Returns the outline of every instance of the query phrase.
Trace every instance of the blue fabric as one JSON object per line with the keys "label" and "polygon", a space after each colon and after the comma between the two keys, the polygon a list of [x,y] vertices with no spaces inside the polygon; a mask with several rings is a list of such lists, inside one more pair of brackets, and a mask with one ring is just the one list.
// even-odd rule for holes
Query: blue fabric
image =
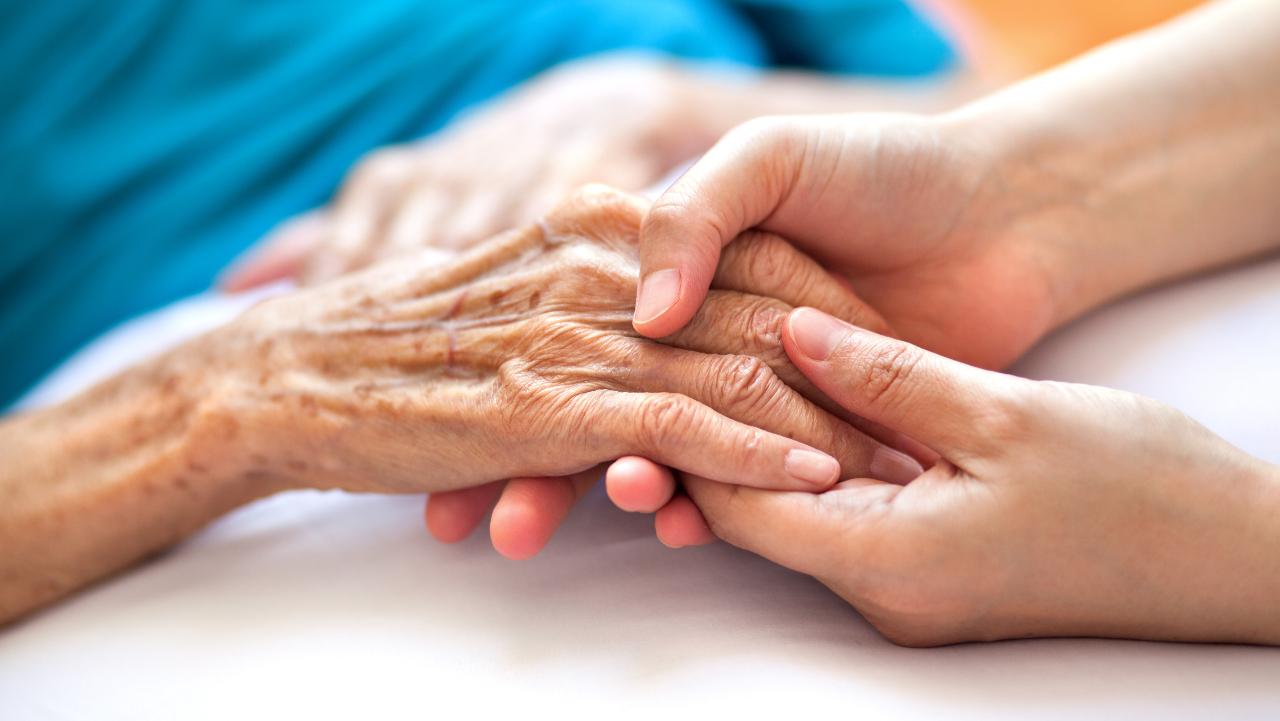
{"label": "blue fabric", "polygon": [[465,108],[562,61],[608,50],[641,49],[756,66],[783,63],[837,72],[908,74],[936,71],[952,59],[945,43],[901,3],[882,0],[491,0],[311,0],[307,3],[259,0],[133,0],[129,2],[0,0],[0,214],[0,408],[77,347],[121,320],[207,288],[219,269],[281,219],[325,202],[355,159],[374,147],[432,132]]}

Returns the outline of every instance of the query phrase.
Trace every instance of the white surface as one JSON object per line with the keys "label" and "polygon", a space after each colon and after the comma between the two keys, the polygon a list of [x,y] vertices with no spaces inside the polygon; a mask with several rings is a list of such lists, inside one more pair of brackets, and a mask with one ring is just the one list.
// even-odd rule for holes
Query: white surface
{"label": "white surface", "polygon": [[[615,511],[598,494],[589,498],[541,556],[523,564],[501,560],[478,534],[460,546],[437,546],[421,530],[420,500],[298,492],[242,509],[163,558],[87,592],[0,634],[0,719],[449,718],[537,712],[615,718],[665,711],[721,718],[738,709],[755,716],[883,718],[1280,718],[1280,649],[1084,640],[1027,641],[923,650],[894,648],[816,583],[724,546],[670,553],[652,539],[648,519]],[[1279,259],[1137,297],[1078,323],[1045,342],[1018,367],[1027,375],[1098,383],[1131,389],[1171,402],[1251,452],[1280,463],[1280,263]]]}

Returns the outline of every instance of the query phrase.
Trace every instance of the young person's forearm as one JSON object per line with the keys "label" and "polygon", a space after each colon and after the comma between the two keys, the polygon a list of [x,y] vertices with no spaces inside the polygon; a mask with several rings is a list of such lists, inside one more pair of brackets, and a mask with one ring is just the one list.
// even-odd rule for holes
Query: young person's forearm
{"label": "young person's forearm", "polygon": [[802,71],[752,69],[668,63],[664,69],[676,104],[687,109],[688,125],[680,129],[684,147],[680,149],[680,160],[689,160],[703,152],[734,127],[755,118],[775,115],[824,114],[858,112],[887,112],[938,113],[955,108],[992,90],[991,84],[965,68],[959,68],[936,76],[901,80],[834,76]]}
{"label": "young person's forearm", "polygon": [[1053,251],[1048,261],[1058,286],[1059,322],[1137,288],[1236,261],[1280,247],[1280,41],[1280,4],[1264,0],[1232,0],[1201,9],[1163,26],[1113,44],[956,111],[946,120],[971,129],[967,136],[995,145],[999,161],[992,179],[1018,204],[1011,212],[1029,217],[1024,229]]}
{"label": "young person's forearm", "polygon": [[686,85],[689,99],[704,106],[703,115],[724,132],[747,120],[769,115],[822,114],[858,112],[899,112],[936,113],[953,109],[994,89],[989,83],[967,69],[959,68],[936,76],[895,80],[839,77],[807,72],[780,70],[761,72],[738,70],[695,69],[687,73]]}
{"label": "young person's forearm", "polygon": [[206,413],[210,369],[204,364],[198,341],[164,357],[136,367],[59,406],[11,418],[0,424],[0,555],[0,625],[47,604],[84,585],[126,567],[177,542],[225,512],[256,497],[230,449],[236,428]]}

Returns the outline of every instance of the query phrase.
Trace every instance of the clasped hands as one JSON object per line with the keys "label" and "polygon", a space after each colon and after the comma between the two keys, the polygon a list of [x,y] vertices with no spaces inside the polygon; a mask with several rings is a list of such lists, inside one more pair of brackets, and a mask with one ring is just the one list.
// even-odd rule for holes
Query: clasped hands
{"label": "clasped hands", "polygon": [[[750,122],[729,134],[653,205],[600,188],[588,189],[550,213],[539,225],[495,238],[439,273],[406,259],[264,305],[241,320],[263,344],[288,350],[267,364],[294,389],[245,408],[279,408],[274,421],[258,423],[256,437],[292,458],[261,451],[260,475],[290,478],[294,484],[378,491],[431,491],[426,523],[436,537],[450,542],[471,533],[497,498],[490,529],[496,548],[517,559],[536,554],[603,467],[610,496],[627,510],[655,511],[658,537],[676,547],[717,537],[820,579],[892,640],[913,646],[1047,634],[1275,643],[1274,557],[1250,550],[1275,544],[1280,495],[1276,469],[1238,450],[1172,408],[1124,392],[994,373],[1045,333],[1116,291],[1079,285],[1074,247],[1055,242],[1079,209],[1042,187],[1011,198],[1003,186],[1018,166],[997,163],[966,123],[896,116]],[[244,398],[274,384],[245,383]],[[798,242],[817,262],[780,239]]]}

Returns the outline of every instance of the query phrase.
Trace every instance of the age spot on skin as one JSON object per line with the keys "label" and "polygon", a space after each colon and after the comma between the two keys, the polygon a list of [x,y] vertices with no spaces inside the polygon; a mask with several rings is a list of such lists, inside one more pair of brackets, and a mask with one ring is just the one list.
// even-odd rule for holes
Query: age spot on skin
{"label": "age spot on skin", "polygon": [[541,299],[541,292],[538,290],[533,290],[529,297],[529,307],[531,310],[536,308],[539,306]]}

